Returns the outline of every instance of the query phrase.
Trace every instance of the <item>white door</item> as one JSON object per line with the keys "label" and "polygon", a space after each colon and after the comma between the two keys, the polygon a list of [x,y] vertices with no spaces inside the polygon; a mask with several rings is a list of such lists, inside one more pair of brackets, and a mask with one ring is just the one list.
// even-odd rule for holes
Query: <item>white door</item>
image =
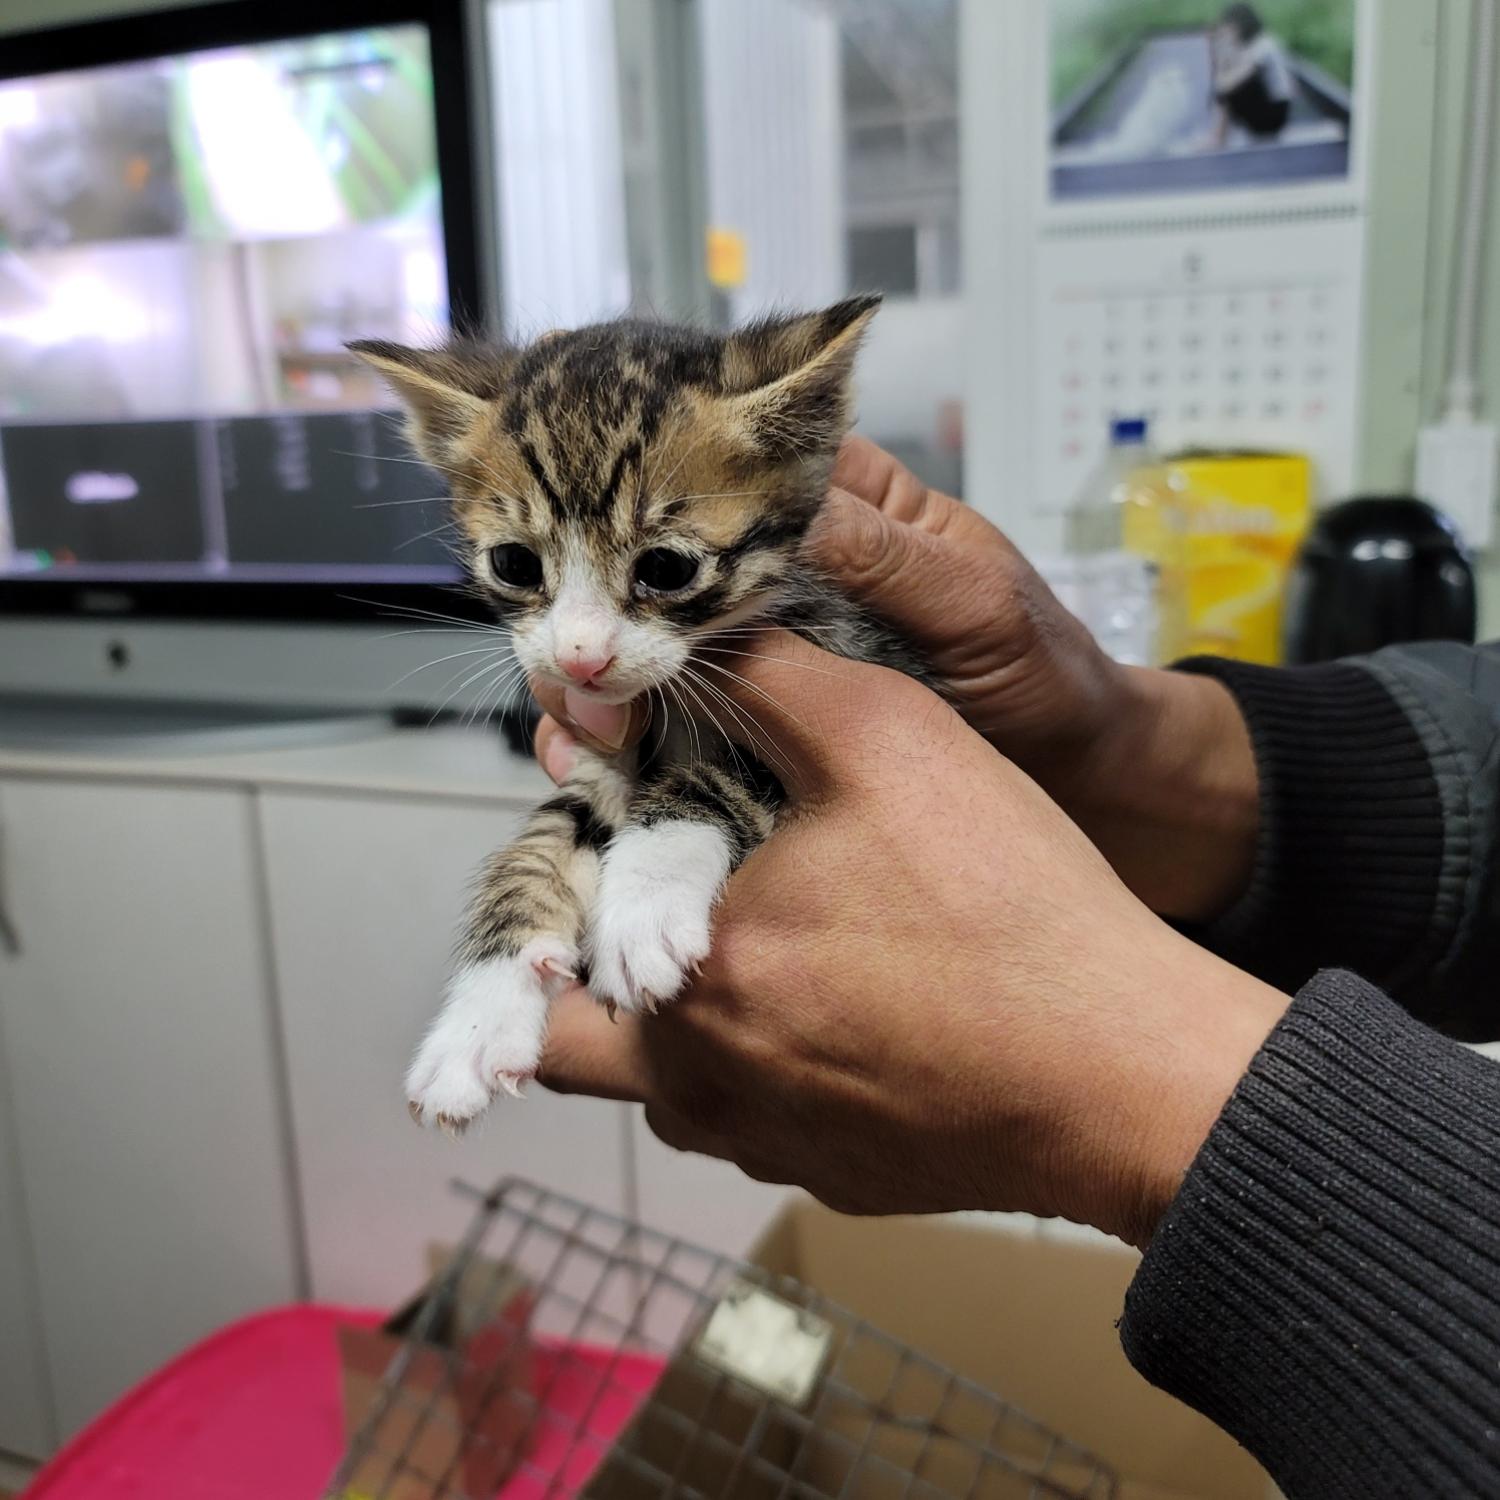
{"label": "white door", "polygon": [[15,779],[4,785],[5,899],[22,951],[0,962],[0,1033],[4,1040],[21,1187],[35,1251],[40,1319],[59,1426],[64,1437],[181,1348],[239,1315],[298,1295],[297,1255],[275,1063],[276,1049],[248,795],[229,791]]}
{"label": "white door", "polygon": [[[10,1069],[3,1030],[0,1030],[0,1352],[0,1449],[38,1460],[51,1452],[55,1442],[50,1411],[50,1395],[43,1353],[33,1248],[20,1179]],[[6,785],[0,782],[0,996],[16,982],[17,954],[12,951],[6,902],[7,853]]]}
{"label": "white door", "polygon": [[441,997],[452,940],[470,879],[485,856],[515,832],[523,813],[488,805],[275,791],[260,798],[278,978],[286,1031],[289,1082],[313,1292],[321,1300],[388,1306],[412,1293],[424,1273],[427,1245],[452,1242],[468,1221],[473,1205],[451,1191],[455,1175],[483,1188],[507,1174],[518,1174],[613,1212],[627,1210],[628,1144],[622,1105],[553,1096],[533,1084],[524,1102],[502,1098],[460,1142],[414,1126],[407,1113],[401,1082],[410,1055]]}

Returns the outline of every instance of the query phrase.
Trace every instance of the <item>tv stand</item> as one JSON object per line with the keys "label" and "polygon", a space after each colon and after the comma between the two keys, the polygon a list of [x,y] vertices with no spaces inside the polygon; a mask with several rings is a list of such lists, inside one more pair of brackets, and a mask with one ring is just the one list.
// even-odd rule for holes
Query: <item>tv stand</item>
{"label": "tv stand", "polygon": [[309,747],[362,738],[388,731],[392,721],[388,712],[333,712],[299,708],[168,701],[27,695],[0,698],[0,747],[13,750],[68,751],[119,756],[170,754],[174,756]]}

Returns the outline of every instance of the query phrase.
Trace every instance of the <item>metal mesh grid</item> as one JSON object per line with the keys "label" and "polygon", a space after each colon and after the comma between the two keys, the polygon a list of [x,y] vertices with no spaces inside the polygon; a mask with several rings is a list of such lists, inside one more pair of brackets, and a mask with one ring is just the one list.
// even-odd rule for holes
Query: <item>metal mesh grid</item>
{"label": "metal mesh grid", "polygon": [[[456,1182],[478,1205],[465,1239],[431,1287],[327,1491],[324,1500],[490,1500],[495,1493],[533,1500],[658,1500],[1000,1500],[1001,1496],[1114,1500],[1117,1479],[1096,1457],[1018,1410],[790,1278],[722,1256],[518,1179],[507,1179],[489,1193]],[[832,1325],[832,1342],[813,1394],[801,1411],[697,1357],[692,1347],[728,1289],[745,1283]],[[466,1299],[492,1308],[500,1281],[520,1274],[529,1290],[506,1347],[476,1360],[473,1345],[436,1352],[427,1343],[435,1327]],[[667,1364],[650,1388],[639,1372],[648,1359]]]}

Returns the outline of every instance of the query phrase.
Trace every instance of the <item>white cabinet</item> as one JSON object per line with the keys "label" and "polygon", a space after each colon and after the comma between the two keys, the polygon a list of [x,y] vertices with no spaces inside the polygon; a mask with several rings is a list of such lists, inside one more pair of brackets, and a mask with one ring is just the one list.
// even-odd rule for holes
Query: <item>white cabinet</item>
{"label": "white cabinet", "polygon": [[55,1441],[37,1303],[33,1261],[19,1180],[13,1130],[9,1116],[6,1080],[0,1075],[0,1450],[35,1459],[50,1454]]}
{"label": "white cabinet", "polygon": [[[32,1458],[44,1457],[56,1443],[50,1408],[50,1392],[43,1351],[33,1255],[20,1176],[12,1094],[3,1040],[0,1032],[0,1449]],[[5,901],[6,787],[0,782],[0,904]],[[0,997],[7,987],[14,958],[8,954],[0,931]],[[5,912],[0,906],[0,924]]]}
{"label": "white cabinet", "polygon": [[251,798],[237,791],[17,778],[3,783],[5,900],[22,944],[20,955],[0,955],[0,1039],[10,1091],[8,1125],[36,1278],[36,1315],[63,1437],[186,1344],[251,1309],[291,1299],[299,1290],[293,1204],[289,1190]]}
{"label": "white cabinet", "polygon": [[286,1037],[286,1066],[313,1295],[321,1300],[386,1305],[410,1292],[423,1272],[425,1246],[436,1239],[451,1242],[472,1211],[448,1186],[454,1175],[484,1187],[512,1172],[617,1212],[626,1211],[629,1144],[623,1105],[549,1095],[534,1084],[523,1102],[502,1098],[461,1142],[415,1127],[406,1111],[401,1081],[412,1050],[441,997],[453,935],[468,884],[484,856],[514,833],[525,810],[490,804],[270,790],[259,801],[277,980]]}

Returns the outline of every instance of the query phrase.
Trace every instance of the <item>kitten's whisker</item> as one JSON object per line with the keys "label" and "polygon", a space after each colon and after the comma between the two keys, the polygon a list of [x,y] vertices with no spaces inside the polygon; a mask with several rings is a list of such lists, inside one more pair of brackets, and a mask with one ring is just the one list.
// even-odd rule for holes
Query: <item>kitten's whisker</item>
{"label": "kitten's whisker", "polygon": [[523,674],[509,671],[500,673],[494,682],[481,688],[476,684],[476,696],[468,717],[468,722],[472,724],[477,721],[480,710],[489,697],[490,708],[485,721],[487,725],[495,709],[502,701],[512,697],[523,679]]}
{"label": "kitten's whisker", "polygon": [[482,622],[465,622],[458,617],[430,616],[434,623],[427,624],[428,615],[415,611],[408,614],[388,614],[384,617],[402,620],[410,619],[416,622],[411,628],[381,635],[378,639],[392,639],[404,636],[430,634],[469,634],[487,636],[503,636],[510,633],[502,627],[487,625]]}
{"label": "kitten's whisker", "polygon": [[[713,684],[688,668],[685,673],[731,714],[736,725],[749,742],[749,750],[762,752],[774,761],[779,761],[786,769],[790,768],[765,730]],[[748,768],[739,755],[740,748],[716,716],[711,715],[735,763],[742,771]]]}
{"label": "kitten's whisker", "polygon": [[[465,684],[458,681],[466,673],[471,673],[471,668],[467,663],[452,670],[440,686],[440,690],[452,689],[451,694],[460,691]],[[488,669],[487,664],[481,663],[478,668],[472,669],[473,674],[481,673]],[[446,699],[439,709],[446,707]]]}
{"label": "kitten's whisker", "polygon": [[735,765],[743,772],[746,768],[740,759],[736,745],[710,704],[706,703],[693,685],[692,674],[684,673],[679,679],[681,686],[691,697],[698,710],[705,718],[722,741]]}
{"label": "kitten's whisker", "polygon": [[405,672],[388,686],[387,691],[393,689],[417,674],[448,662],[478,655],[492,655],[504,649],[493,645],[471,648],[426,662]]}
{"label": "kitten's whisker", "polygon": [[699,628],[708,634],[717,631],[724,633],[749,633],[777,629],[799,632],[805,630],[820,632],[837,631],[840,627],[832,623],[801,622],[789,623],[768,614],[722,626],[709,625]]}
{"label": "kitten's whisker", "polygon": [[676,680],[683,692],[689,696],[697,711],[714,731],[728,743],[728,738],[724,728],[694,686],[695,675],[685,669],[679,673]]}
{"label": "kitten's whisker", "polygon": [[398,463],[419,466],[461,477],[460,471],[430,460],[414,457],[395,455],[359,452],[348,450],[328,450],[335,455],[381,462]]}
{"label": "kitten's whisker", "polygon": [[757,685],[728,668],[704,658],[698,658],[700,664],[717,670],[754,692],[780,713],[784,714],[805,731],[809,727],[797,716]]}
{"label": "kitten's whisker", "polygon": [[[458,530],[457,523],[449,521],[421,532],[397,544],[391,551],[398,552],[420,541],[438,537],[441,532]],[[457,560],[457,552],[452,554]]]}
{"label": "kitten's whisker", "polygon": [[693,633],[704,636],[759,633],[787,627],[780,625],[776,619],[768,613],[761,613],[733,623],[719,624],[711,621],[704,625],[695,627]]}
{"label": "kitten's whisker", "polygon": [[443,714],[456,696],[461,693],[473,683],[486,676],[503,668],[507,664],[503,661],[487,665],[483,665],[473,670],[448,693],[434,711],[428,722],[429,727]]}
{"label": "kitten's whisker", "polygon": [[518,497],[504,490],[504,478],[489,462],[475,454],[473,460],[478,466],[482,472],[484,477],[492,481],[501,488],[496,491],[498,497],[514,504],[520,504]]}
{"label": "kitten's whisker", "polygon": [[753,716],[727,696],[723,691],[688,667],[683,669],[706,690],[712,693],[732,714],[751,742],[751,748],[762,750],[779,762],[783,769],[789,773],[795,769],[767,730]]}
{"label": "kitten's whisker", "polygon": [[682,707],[683,715],[687,721],[694,748],[694,764],[701,764],[704,760],[701,732],[696,717],[683,700],[682,688],[684,684],[678,681],[674,683],[674,693]]}
{"label": "kitten's whisker", "polygon": [[712,723],[714,728],[722,734],[722,728],[715,723],[707,712],[701,699],[694,689],[686,673],[680,673],[675,680],[676,685],[690,700],[696,710],[694,721],[700,715]]}
{"label": "kitten's whisker", "polygon": [[648,704],[651,693],[655,693],[659,698],[661,703],[661,719],[656,743],[652,751],[651,757],[653,761],[660,755],[666,740],[669,726],[668,722],[669,710],[665,695],[659,686],[653,686],[648,692]]}
{"label": "kitten's whisker", "polygon": [[387,632],[373,638],[374,641],[386,641],[394,639],[415,636],[486,633],[483,626],[467,627],[455,627],[429,626],[393,632]]}
{"label": "kitten's whisker", "polygon": [[834,672],[808,663],[767,655],[763,653],[733,650],[715,645],[712,649],[719,655],[726,655],[755,660],[761,660],[810,671],[821,675],[836,676]]}
{"label": "kitten's whisker", "polygon": [[351,596],[338,596],[345,601],[369,606],[389,612],[391,617],[400,618],[430,619],[470,629],[501,634],[509,634],[507,627],[499,625],[405,605]]}
{"label": "kitten's whisker", "polygon": [[493,685],[491,678],[503,685],[511,675],[509,671],[502,669],[502,664],[497,663],[494,667],[480,673],[470,684],[474,688],[473,701],[462,717],[462,723],[473,725]]}
{"label": "kitten's whisker", "polygon": [[357,504],[351,507],[354,511],[362,511],[378,508],[388,508],[413,505],[428,505],[446,503],[448,497],[442,496],[410,498]]}
{"label": "kitten's whisker", "polygon": [[[469,477],[464,471],[429,459],[394,455],[355,452],[347,450],[329,450],[338,455],[381,462],[410,464],[434,470],[453,478],[461,479]],[[502,477],[490,464],[476,455],[473,461],[482,470],[485,477],[499,484],[503,483]],[[498,497],[512,503],[519,503],[518,497],[503,491],[497,491]],[[451,496],[437,496],[437,500],[448,501]],[[428,502],[381,502],[395,504]],[[355,506],[356,509],[374,508],[370,506]]]}
{"label": "kitten's whisker", "polygon": [[491,710],[491,717],[497,708],[517,708],[522,706],[521,700],[530,695],[526,692],[523,678],[506,677],[495,684],[494,695],[494,704]]}
{"label": "kitten's whisker", "polygon": [[701,628],[692,632],[694,636],[710,644],[719,639],[756,637],[781,629],[808,639],[814,644],[820,643],[812,637],[819,635],[829,635],[837,639],[841,634],[839,626],[793,626],[781,625],[771,621],[761,621],[753,624],[715,629],[710,627]]}
{"label": "kitten's whisker", "polygon": [[493,720],[495,713],[509,706],[507,701],[513,694],[513,686],[507,679],[503,679],[496,688],[482,727],[487,731]]}
{"label": "kitten's whisker", "polygon": [[[485,679],[494,673],[485,673],[473,685],[475,690],[473,701],[461,717],[461,723],[471,727],[477,719],[479,711],[486,701],[491,686]],[[503,673],[499,680],[504,681]]]}
{"label": "kitten's whisker", "polygon": [[[672,694],[669,711],[674,722],[681,722],[685,731],[687,730],[686,721],[682,709],[680,696],[672,689],[671,683],[664,683],[661,687],[663,704],[668,705],[668,693]],[[691,749],[690,744],[685,744],[683,748],[690,753]]]}
{"label": "kitten's whisker", "polygon": [[706,440],[708,434],[704,433],[692,443],[685,450],[671,470],[654,488],[658,491],[664,491],[669,484],[671,480],[687,460],[694,455]]}
{"label": "kitten's whisker", "polygon": [[693,759],[690,765],[694,766],[702,759],[701,748],[696,723],[692,714],[685,703],[679,690],[679,683],[673,679],[662,685],[671,692],[688,732],[690,742],[689,746]]}

